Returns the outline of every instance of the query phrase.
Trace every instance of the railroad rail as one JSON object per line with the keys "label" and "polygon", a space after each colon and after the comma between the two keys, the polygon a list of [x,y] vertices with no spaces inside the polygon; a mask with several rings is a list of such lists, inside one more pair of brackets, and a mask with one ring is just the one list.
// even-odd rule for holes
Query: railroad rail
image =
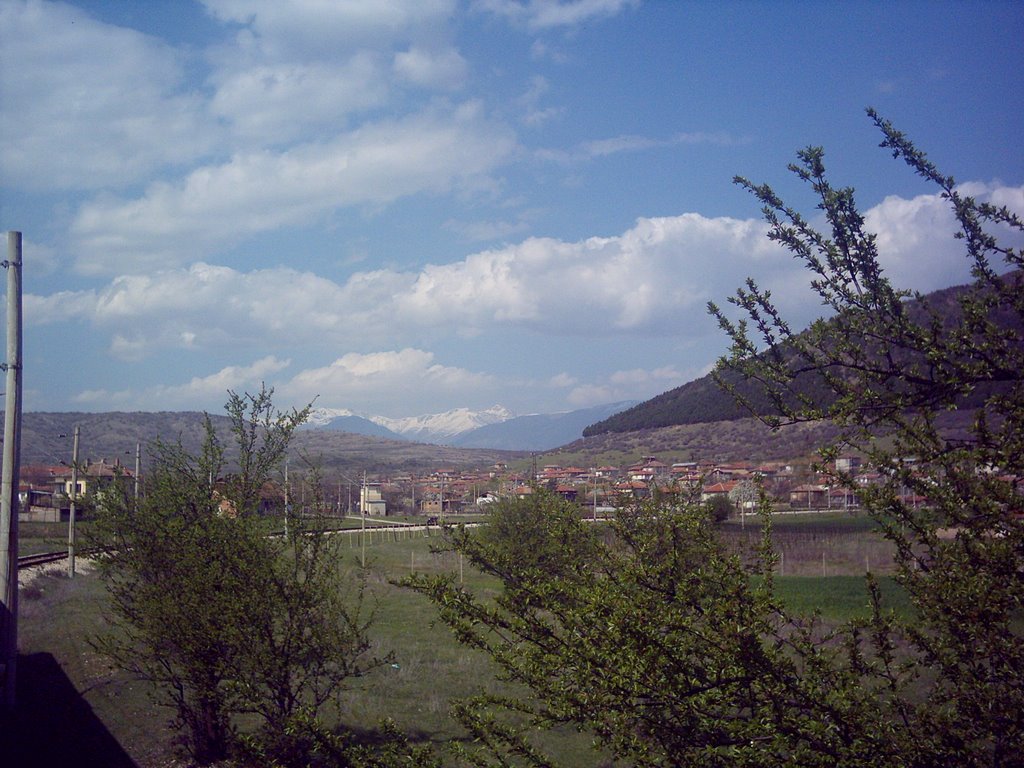
{"label": "railroad rail", "polygon": [[[378,532],[386,530],[408,530],[412,531],[444,527],[435,522],[429,522],[425,525],[421,523],[380,523],[374,522],[362,528],[345,528],[323,531],[327,533],[355,535],[364,532]],[[21,556],[18,557],[18,568],[21,569],[66,560],[69,552],[65,549],[60,551],[54,551]],[[94,550],[90,549],[84,549],[76,552],[76,556],[87,556]],[[270,532],[269,537],[284,537],[284,530]],[[466,524],[475,527],[475,523]]]}
{"label": "railroad rail", "polygon": [[[62,551],[47,552],[21,556],[18,557],[18,568],[20,569],[54,562],[58,562],[68,558],[68,553],[66,549]],[[84,553],[75,553],[78,554],[86,554]]]}

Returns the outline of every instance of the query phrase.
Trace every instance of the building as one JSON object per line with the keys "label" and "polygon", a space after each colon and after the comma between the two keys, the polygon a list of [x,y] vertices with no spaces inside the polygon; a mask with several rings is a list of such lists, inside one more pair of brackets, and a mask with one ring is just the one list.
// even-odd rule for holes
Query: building
{"label": "building", "polygon": [[827,486],[818,484],[802,484],[790,490],[790,505],[795,508],[818,509],[827,507],[829,500],[829,489]]}
{"label": "building", "polygon": [[359,510],[361,514],[373,516],[387,516],[386,503],[382,497],[381,490],[379,484],[365,484],[361,487],[360,492]]}
{"label": "building", "polygon": [[835,462],[836,471],[840,473],[856,474],[860,468],[862,461],[860,457],[851,455],[838,457]]}

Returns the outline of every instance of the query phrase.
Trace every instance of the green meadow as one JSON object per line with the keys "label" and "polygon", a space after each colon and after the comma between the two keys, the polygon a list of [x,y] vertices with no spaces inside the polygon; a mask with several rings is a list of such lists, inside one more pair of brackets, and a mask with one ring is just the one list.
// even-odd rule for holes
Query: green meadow
{"label": "green meadow", "polygon": [[[494,592],[499,584],[467,567],[455,553],[431,551],[442,541],[435,528],[429,538],[423,531],[391,530],[347,534],[340,543],[341,563],[356,578],[365,551],[368,606],[375,616],[371,634],[374,655],[382,662],[364,676],[353,681],[339,711],[330,714],[340,726],[371,737],[383,718],[390,717],[417,742],[430,742],[443,751],[446,743],[465,736],[447,714],[451,700],[477,693],[509,691],[508,685],[497,680],[494,667],[484,655],[457,644],[446,628],[435,620],[434,609],[425,599],[394,584],[409,573],[449,573],[477,592]],[[106,596],[101,580],[83,563],[83,573],[69,580],[60,566],[21,589],[20,651],[23,656],[50,655],[95,716],[140,767],[168,765],[167,756],[172,750],[175,733],[167,726],[172,712],[154,705],[147,685],[112,667],[90,647],[89,638],[109,629],[103,618]],[[827,576],[780,576],[776,582],[779,596],[791,610],[806,613],[818,611],[826,622],[840,622],[869,612],[867,592],[862,575]],[[537,734],[538,743],[567,766],[609,765],[589,748],[590,738],[571,729]],[[907,600],[890,577],[879,578],[886,604],[901,613],[908,610]],[[76,738],[74,733],[54,733],[44,724],[25,726],[20,739]]]}

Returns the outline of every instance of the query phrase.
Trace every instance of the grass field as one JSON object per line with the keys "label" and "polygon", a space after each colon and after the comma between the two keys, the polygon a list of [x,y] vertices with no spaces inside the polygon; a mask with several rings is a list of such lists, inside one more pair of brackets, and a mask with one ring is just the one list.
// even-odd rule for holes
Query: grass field
{"label": "grass field", "polygon": [[[169,766],[174,734],[166,725],[171,713],[153,705],[146,686],[109,666],[88,644],[88,638],[106,629],[101,613],[107,597],[98,576],[87,573],[69,581],[58,567],[54,575],[41,577],[21,591],[20,652],[25,660],[22,684],[40,693],[45,686],[56,686],[69,701],[63,703],[44,696],[37,705],[45,710],[20,725],[17,736],[59,751],[45,756],[45,762],[27,762],[23,765],[128,766]],[[489,659],[456,643],[445,627],[434,622],[435,612],[426,600],[391,583],[413,571],[460,574],[469,588],[486,592],[498,586],[462,564],[454,553],[433,554],[430,550],[438,535],[428,538],[421,532],[393,530],[367,533],[366,550],[370,589],[378,616],[371,632],[375,652],[388,662],[354,684],[337,716],[346,727],[370,734],[383,717],[390,717],[416,740],[432,742],[439,747],[463,735],[447,715],[450,700],[484,690],[499,690]],[[820,610],[824,619],[837,622],[868,612],[863,578],[851,574],[832,577],[789,576],[778,578],[779,594],[788,606],[798,611]],[[541,736],[545,747],[566,766],[592,766],[609,764],[589,749],[589,738],[569,730]],[[348,534],[341,544],[343,562],[354,570],[363,553],[360,534]],[[52,728],[54,710],[75,705],[82,715],[65,731]],[[905,602],[892,580],[882,578],[883,590],[898,610],[905,610]]]}
{"label": "grass field", "polygon": [[[69,527],[67,522],[20,522],[18,539],[19,549],[19,555],[24,555],[63,550],[67,548]],[[76,522],[76,534],[81,537],[88,529],[88,522]]]}

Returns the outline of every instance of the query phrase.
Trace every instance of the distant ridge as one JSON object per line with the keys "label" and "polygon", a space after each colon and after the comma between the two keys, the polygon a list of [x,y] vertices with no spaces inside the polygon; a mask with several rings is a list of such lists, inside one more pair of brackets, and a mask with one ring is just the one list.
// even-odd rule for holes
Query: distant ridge
{"label": "distant ridge", "polygon": [[353,414],[335,416],[324,423],[310,426],[314,428],[333,431],[339,431],[398,440],[403,440],[407,438],[367,418]]}
{"label": "distant ridge", "polygon": [[[72,442],[70,438],[76,425],[81,427],[80,461],[103,459],[133,469],[136,445],[140,444],[143,475],[151,464],[151,450],[155,440],[180,445],[193,455],[200,450],[205,433],[205,414],[198,412],[25,412],[22,424],[21,464],[58,465],[71,462]],[[299,430],[290,450],[293,471],[300,472],[310,464],[319,468],[327,476],[340,472],[354,476],[363,471],[377,472],[424,471],[436,466],[465,467],[487,466],[499,461],[508,462],[523,454],[515,452],[419,444],[407,440],[357,434],[329,428]],[[237,452],[227,416],[210,415],[211,422],[226,451],[229,472]]]}
{"label": "distant ridge", "polygon": [[626,401],[567,412],[551,414],[535,414],[516,417],[503,422],[483,426],[455,437],[450,444],[462,447],[507,450],[544,451],[570,443],[582,437],[584,428],[596,419],[600,419],[634,405],[636,401]]}

